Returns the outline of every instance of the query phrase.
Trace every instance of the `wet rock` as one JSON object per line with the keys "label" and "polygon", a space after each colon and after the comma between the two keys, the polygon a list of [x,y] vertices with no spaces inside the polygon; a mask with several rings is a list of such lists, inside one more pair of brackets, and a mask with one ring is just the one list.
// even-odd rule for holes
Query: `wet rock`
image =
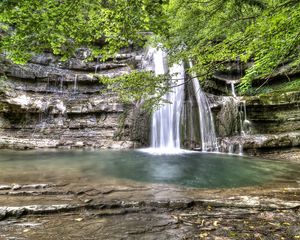
{"label": "wet rock", "polygon": [[30,61],[30,63],[32,63],[46,66],[51,65],[55,65],[59,60],[59,58],[54,56],[53,54],[49,53],[45,53],[43,54],[37,55],[33,57]]}
{"label": "wet rock", "polygon": [[4,219],[6,217],[6,213],[5,209],[1,209],[0,207],[0,220]]}
{"label": "wet rock", "polygon": [[12,188],[10,185],[0,185],[0,190],[8,190]]}
{"label": "wet rock", "polygon": [[213,108],[213,110],[215,114],[215,119],[214,117],[216,128],[216,130],[217,136],[222,137],[226,137],[230,136],[239,135],[240,131],[241,131],[240,122],[239,108],[240,106],[240,100],[236,98],[232,97],[223,97],[221,100],[220,97],[217,101],[219,102],[217,106]]}
{"label": "wet rock", "polygon": [[84,145],[84,143],[82,142],[76,142],[75,145],[75,147],[83,147]]}
{"label": "wet rock", "polygon": [[17,184],[16,184],[12,186],[12,190],[17,190],[21,189],[21,185]]}
{"label": "wet rock", "polygon": [[299,109],[300,99],[300,91],[295,92],[277,93],[255,96],[243,97],[233,97],[211,96],[210,99],[213,102],[212,109],[214,116],[216,131],[219,138],[221,151],[233,153],[242,153],[243,149],[249,152],[261,152],[270,149],[279,149],[296,147],[300,145],[298,134],[300,127],[300,113]]}
{"label": "wet rock", "polygon": [[220,146],[222,151],[226,152],[230,152],[229,147],[231,147],[234,153],[239,153],[239,146],[242,145],[243,149],[248,151],[252,149],[275,149],[282,148],[295,147],[300,145],[300,132],[287,132],[289,133],[273,134],[260,134],[241,136],[236,136],[224,138],[220,138]]}

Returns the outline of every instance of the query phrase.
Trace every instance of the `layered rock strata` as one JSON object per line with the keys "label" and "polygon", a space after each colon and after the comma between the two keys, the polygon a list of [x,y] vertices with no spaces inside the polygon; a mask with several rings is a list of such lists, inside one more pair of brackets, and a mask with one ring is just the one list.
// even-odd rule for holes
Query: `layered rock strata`
{"label": "layered rock strata", "polygon": [[15,148],[20,149],[46,147],[86,147],[109,148],[132,148],[148,141],[148,118],[134,103],[126,105],[120,102],[117,96],[99,83],[98,76],[105,76],[112,77],[128,73],[139,64],[137,53],[131,52],[117,55],[115,59],[102,63],[97,59],[91,62],[85,61],[89,54],[87,49],[80,49],[75,57],[65,62],[61,62],[51,54],[44,54],[36,57],[29,63],[25,65],[15,65],[6,60],[2,56],[0,69],[3,74],[0,91],[0,148]]}
{"label": "layered rock strata", "polygon": [[214,109],[217,132],[219,136],[221,150],[227,152],[238,153],[244,150],[253,153],[272,150],[276,151],[279,149],[296,147],[300,147],[300,92],[296,92],[280,93],[276,93],[258,96],[244,97],[239,99],[231,97],[219,98],[219,102]]}

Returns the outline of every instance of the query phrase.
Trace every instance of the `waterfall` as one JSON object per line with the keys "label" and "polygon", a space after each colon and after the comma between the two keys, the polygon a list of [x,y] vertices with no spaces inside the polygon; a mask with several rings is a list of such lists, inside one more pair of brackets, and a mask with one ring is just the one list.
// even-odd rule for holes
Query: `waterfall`
{"label": "waterfall", "polygon": [[76,94],[77,92],[77,80],[78,76],[79,75],[75,74],[74,81],[73,93]]}
{"label": "waterfall", "polygon": [[[167,153],[175,153],[179,152],[181,143],[180,123],[182,110],[184,105],[185,71],[183,62],[175,64],[168,69],[167,58],[167,54],[161,49],[150,48],[145,56],[147,61],[145,61],[144,68],[149,70],[149,59],[152,63],[152,68],[150,64],[150,69],[154,71],[155,75],[159,75],[169,73],[171,76],[171,80],[166,84],[170,84],[171,91],[164,96],[164,98],[168,103],[164,104],[157,110],[153,113],[152,117],[151,148],[157,149],[154,152]],[[199,115],[199,121],[202,149],[202,151],[218,151],[218,146],[215,131],[213,119],[208,100],[205,94],[201,89],[198,79],[193,76],[192,83],[196,98]],[[186,124],[185,118],[182,124]]]}
{"label": "waterfall", "polygon": [[[180,134],[179,129],[180,119],[180,115],[183,103],[184,89],[184,77],[185,75],[183,63],[175,64],[171,67],[169,72],[172,77],[170,83],[172,88],[170,92],[166,94],[165,99],[168,103],[165,104],[153,113],[152,120],[152,126],[151,147],[154,148],[166,149],[170,150],[175,149],[180,149]],[[165,74],[167,73],[168,69],[166,62],[166,56],[165,52],[160,49],[153,51],[154,71],[156,75]]]}
{"label": "waterfall", "polygon": [[61,93],[62,95],[63,91],[64,79],[64,78],[62,75],[60,78],[60,88],[59,93]]}
{"label": "waterfall", "polygon": [[[200,125],[201,137],[202,151],[218,151],[218,145],[215,130],[213,117],[209,104],[208,100],[205,94],[202,90],[200,86],[198,78],[196,76],[192,76],[192,80],[193,86],[195,92],[196,100],[198,105],[199,113]],[[193,66],[191,60],[189,63],[191,68]]]}
{"label": "waterfall", "polygon": [[[241,104],[242,104],[242,108],[240,112],[240,126],[241,136],[244,137],[250,134],[251,132],[251,123],[247,118],[246,101],[242,101]],[[243,145],[241,142],[239,145],[239,154],[242,155],[243,153]]]}
{"label": "waterfall", "polygon": [[222,97],[222,105],[221,110],[218,115],[218,120],[221,126],[226,126],[226,131],[222,130],[222,136],[226,137],[221,140],[221,151],[230,153],[231,154],[238,154],[243,155],[244,142],[243,139],[251,133],[251,122],[249,121],[247,116],[246,101],[240,97],[236,97],[228,96],[226,97]]}
{"label": "waterfall", "polygon": [[97,57],[96,60],[95,70],[95,74],[97,74],[98,70],[99,68],[100,70],[101,64],[100,66],[99,61],[100,57]]}
{"label": "waterfall", "polygon": [[235,90],[234,82],[232,82],[230,83],[233,97],[237,97]]}
{"label": "waterfall", "polygon": [[246,101],[242,101],[241,104],[242,104],[242,108],[240,112],[240,123],[241,135],[244,136],[248,135],[251,131],[251,123],[247,118]]}
{"label": "waterfall", "polygon": [[98,65],[95,65],[95,74],[97,74],[99,67],[100,69],[100,64],[96,64]]}

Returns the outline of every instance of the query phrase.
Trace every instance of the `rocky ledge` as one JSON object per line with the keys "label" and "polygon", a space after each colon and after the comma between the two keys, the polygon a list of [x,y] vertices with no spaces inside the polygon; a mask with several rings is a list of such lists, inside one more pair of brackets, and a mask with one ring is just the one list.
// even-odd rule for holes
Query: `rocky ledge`
{"label": "rocky ledge", "polygon": [[14,184],[0,185],[0,239],[139,239],[250,239],[267,239],[271,236],[275,239],[299,239],[300,233],[300,190],[299,185],[287,188],[250,188],[223,190],[204,190],[176,188],[171,186],[155,185],[100,185],[91,184],[85,185],[45,183],[41,184]]}
{"label": "rocky ledge", "polygon": [[147,114],[134,104],[123,104],[114,93],[107,90],[98,80],[99,76],[113,77],[128,73],[132,70],[139,67],[141,57],[138,52],[125,52],[106,62],[100,62],[98,58],[88,62],[89,53],[87,49],[79,49],[78,54],[65,62],[60,62],[58,58],[48,53],[36,57],[29,63],[25,65],[16,65],[6,60],[4,56],[0,56],[0,73],[4,76],[0,84],[0,148],[28,149],[35,148],[72,147],[86,147],[122,149],[144,145],[148,143],[148,133],[149,119]]}
{"label": "rocky ledge", "polygon": [[23,150],[29,149],[50,148],[91,148],[114,149],[130,149],[136,147],[136,142],[130,141],[123,141],[103,140],[95,138],[93,143],[91,140],[84,138],[78,139],[77,141],[71,138],[68,140],[63,138],[59,140],[57,139],[50,139],[44,138],[42,139],[33,137],[31,138],[18,138],[7,136],[2,136],[0,140],[0,148],[6,149]]}
{"label": "rocky ledge", "polygon": [[226,137],[221,139],[220,144],[221,151],[226,152],[235,153],[246,152],[252,154],[252,155],[258,153],[266,151],[277,151],[281,148],[283,150],[287,148],[300,147],[300,132],[298,131],[296,132],[291,132],[276,134],[257,134],[240,136]]}
{"label": "rocky ledge", "polygon": [[294,148],[300,146],[300,92],[297,91],[282,93],[273,93],[257,96],[241,97],[217,96],[209,95],[209,97],[214,115],[216,131],[219,138],[220,150],[224,152],[235,153],[247,152],[253,154],[258,152],[283,150],[287,148]]}

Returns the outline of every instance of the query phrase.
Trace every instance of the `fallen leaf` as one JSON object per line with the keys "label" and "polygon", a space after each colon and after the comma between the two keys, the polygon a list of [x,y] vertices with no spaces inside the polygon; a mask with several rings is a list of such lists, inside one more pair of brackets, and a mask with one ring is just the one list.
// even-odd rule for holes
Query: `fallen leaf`
{"label": "fallen leaf", "polygon": [[201,238],[207,237],[208,235],[208,233],[202,233],[198,236]]}
{"label": "fallen leaf", "polygon": [[213,226],[217,227],[218,225],[218,221],[214,221],[213,224]]}

